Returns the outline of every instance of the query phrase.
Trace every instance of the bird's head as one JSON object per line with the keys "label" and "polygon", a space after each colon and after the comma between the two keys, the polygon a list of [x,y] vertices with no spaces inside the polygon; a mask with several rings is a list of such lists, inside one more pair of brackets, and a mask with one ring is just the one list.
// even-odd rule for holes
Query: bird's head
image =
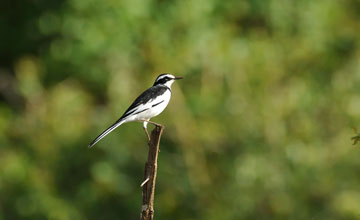
{"label": "bird's head", "polygon": [[171,74],[167,73],[163,73],[165,74],[160,74],[155,81],[154,86],[157,85],[164,85],[170,88],[173,82],[176,80],[182,79],[184,77],[176,77]]}

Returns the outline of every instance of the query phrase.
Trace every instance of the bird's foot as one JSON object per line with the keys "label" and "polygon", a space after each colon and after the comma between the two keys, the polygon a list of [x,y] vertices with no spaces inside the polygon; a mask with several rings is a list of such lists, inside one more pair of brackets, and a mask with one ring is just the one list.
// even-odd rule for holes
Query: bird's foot
{"label": "bird's foot", "polygon": [[150,121],[147,122],[149,123],[159,127],[163,128],[164,126],[160,124]]}
{"label": "bird's foot", "polygon": [[159,124],[148,120],[141,120],[142,122],[146,122],[154,125],[159,127],[164,128],[164,125]]}

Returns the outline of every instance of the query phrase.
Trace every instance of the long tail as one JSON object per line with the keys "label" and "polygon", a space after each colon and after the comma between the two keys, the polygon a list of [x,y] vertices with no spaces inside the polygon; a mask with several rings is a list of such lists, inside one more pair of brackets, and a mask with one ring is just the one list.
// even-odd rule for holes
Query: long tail
{"label": "long tail", "polygon": [[88,147],[90,148],[92,147],[103,138],[108,134],[118,127],[126,121],[123,120],[119,120],[116,122],[104,131],[89,144]]}

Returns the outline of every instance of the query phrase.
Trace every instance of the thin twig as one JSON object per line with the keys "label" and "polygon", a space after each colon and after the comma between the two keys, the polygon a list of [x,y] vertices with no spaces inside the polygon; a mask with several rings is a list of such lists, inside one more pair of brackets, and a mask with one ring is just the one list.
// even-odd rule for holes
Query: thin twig
{"label": "thin twig", "polygon": [[144,180],[140,187],[143,187],[143,199],[141,213],[141,220],[153,220],[154,214],[154,200],[155,186],[157,170],[157,162],[159,149],[160,139],[164,129],[164,126],[160,125],[156,125],[154,129],[152,130],[150,139],[149,144],[149,148],[148,159],[145,165]]}

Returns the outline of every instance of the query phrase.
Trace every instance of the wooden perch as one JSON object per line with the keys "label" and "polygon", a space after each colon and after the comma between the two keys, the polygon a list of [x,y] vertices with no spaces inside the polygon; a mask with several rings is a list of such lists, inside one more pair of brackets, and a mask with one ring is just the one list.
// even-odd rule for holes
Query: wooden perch
{"label": "wooden perch", "polygon": [[164,129],[164,127],[160,125],[155,125],[155,128],[152,130],[150,138],[149,145],[148,159],[145,165],[144,180],[140,187],[143,187],[143,191],[142,195],[143,199],[141,213],[141,220],[153,220],[154,214],[154,200],[155,186],[157,170],[157,162],[159,149],[160,139]]}

